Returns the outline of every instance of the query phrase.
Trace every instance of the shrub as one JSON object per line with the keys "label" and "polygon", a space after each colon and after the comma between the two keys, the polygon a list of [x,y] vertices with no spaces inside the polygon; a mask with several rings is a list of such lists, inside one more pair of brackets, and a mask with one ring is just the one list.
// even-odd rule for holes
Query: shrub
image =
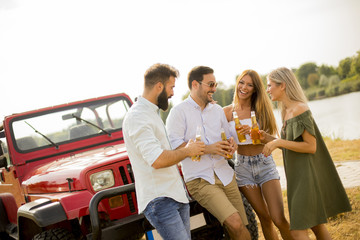
{"label": "shrub", "polygon": [[328,86],[330,87],[326,88],[325,93],[326,97],[331,97],[339,95],[339,87],[338,85],[334,85],[332,86]]}
{"label": "shrub", "polygon": [[360,78],[359,80],[351,82],[351,90],[352,92],[359,91],[360,91]]}
{"label": "shrub", "polygon": [[317,92],[317,97],[320,98],[321,98],[325,96],[325,89],[319,89]]}
{"label": "shrub", "polygon": [[311,87],[317,86],[319,81],[319,75],[316,73],[310,73],[307,78],[308,85]]}
{"label": "shrub", "polygon": [[313,89],[307,89],[307,91],[305,93],[306,96],[309,101],[313,100],[315,99],[317,94],[317,90],[312,88]]}
{"label": "shrub", "polygon": [[341,80],[341,83],[346,83],[355,81],[360,80],[360,76],[358,75],[354,75],[354,76]]}
{"label": "shrub", "polygon": [[329,85],[329,78],[327,76],[323,75],[321,75],[319,81],[319,85],[323,87],[325,87]]}
{"label": "shrub", "polygon": [[352,84],[349,82],[343,82],[345,83],[341,83],[339,89],[340,94],[344,94],[349,93],[351,92]]}
{"label": "shrub", "polygon": [[338,75],[333,75],[329,77],[329,84],[327,85],[332,85],[336,84],[340,82],[340,79]]}

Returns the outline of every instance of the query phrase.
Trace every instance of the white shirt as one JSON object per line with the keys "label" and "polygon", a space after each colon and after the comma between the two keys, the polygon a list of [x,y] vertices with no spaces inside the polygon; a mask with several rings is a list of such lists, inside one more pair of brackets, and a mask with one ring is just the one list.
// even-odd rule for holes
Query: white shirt
{"label": "white shirt", "polygon": [[[229,129],[229,125],[223,110],[222,107],[216,104],[209,103],[202,112],[199,105],[189,96],[185,101],[172,108],[167,119],[166,125],[171,145],[174,149],[191,139],[195,139],[197,125],[202,127],[201,138],[206,145],[212,144],[221,140],[221,127],[225,130],[227,137],[230,137]],[[190,157],[186,158],[181,162],[183,174],[186,182],[190,181],[197,178],[202,178],[212,184],[215,184],[214,172],[225,186],[229,184],[232,180],[234,175],[234,171],[223,157],[219,155],[206,154],[201,156],[201,160],[198,162],[192,161]]]}
{"label": "white shirt", "polygon": [[135,180],[135,186],[139,213],[143,212],[149,202],[158,197],[168,197],[183,203],[188,203],[188,199],[184,187],[182,180],[176,165],[169,167],[158,169],[153,168],[152,165],[156,159],[160,156],[163,150],[172,150],[167,136],[165,127],[163,122],[159,115],[159,108],[155,105],[143,97],[139,97],[137,102],[132,106],[126,115],[123,122],[123,134],[125,143],[134,174]]}

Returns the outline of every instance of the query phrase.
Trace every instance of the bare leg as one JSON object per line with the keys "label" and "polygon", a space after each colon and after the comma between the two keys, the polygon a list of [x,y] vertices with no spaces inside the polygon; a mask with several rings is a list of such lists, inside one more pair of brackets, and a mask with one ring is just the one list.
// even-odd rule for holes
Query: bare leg
{"label": "bare leg", "polygon": [[283,200],[280,182],[279,180],[270,180],[262,185],[262,191],[270,213],[270,215],[274,223],[279,230],[283,239],[288,240],[289,240],[293,239],[290,233],[290,226],[286,218],[285,219]]}
{"label": "bare leg", "polygon": [[316,226],[312,228],[311,228],[314,233],[315,234],[317,239],[320,240],[330,240],[332,239],[325,225],[326,224],[321,224]]}
{"label": "bare leg", "polygon": [[269,214],[269,212],[261,192],[261,189],[257,186],[245,186],[240,188],[240,190],[244,195],[247,199],[255,211],[260,221],[264,236],[266,240],[275,240],[279,239],[274,227],[272,220]]}
{"label": "bare leg", "polygon": [[298,240],[310,240],[310,238],[309,238],[307,229],[305,230],[291,230],[291,234],[293,238],[293,239]]}
{"label": "bare leg", "polygon": [[243,223],[239,214],[236,212],[227,218],[224,222],[224,224],[226,227],[232,240],[251,240],[250,234],[247,229],[245,225]]}

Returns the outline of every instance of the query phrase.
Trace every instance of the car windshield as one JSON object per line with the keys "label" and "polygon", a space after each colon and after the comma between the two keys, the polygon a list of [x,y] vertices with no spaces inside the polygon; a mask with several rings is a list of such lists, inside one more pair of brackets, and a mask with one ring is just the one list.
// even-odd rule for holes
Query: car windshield
{"label": "car windshield", "polygon": [[112,132],[120,130],[122,126],[123,119],[129,107],[129,103],[122,97],[118,97],[89,102],[85,103],[34,114],[26,117],[15,118],[12,122],[11,126],[17,149],[21,152],[23,151],[27,152],[46,147],[58,147],[62,144],[103,134],[111,135]]}

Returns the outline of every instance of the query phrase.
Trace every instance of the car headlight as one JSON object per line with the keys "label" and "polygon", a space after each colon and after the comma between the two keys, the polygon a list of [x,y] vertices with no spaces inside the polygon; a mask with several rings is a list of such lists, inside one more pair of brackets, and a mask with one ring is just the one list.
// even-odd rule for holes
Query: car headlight
{"label": "car headlight", "polygon": [[98,172],[90,175],[90,181],[94,191],[99,191],[114,186],[115,182],[114,181],[114,176],[112,170],[106,170],[104,171]]}

